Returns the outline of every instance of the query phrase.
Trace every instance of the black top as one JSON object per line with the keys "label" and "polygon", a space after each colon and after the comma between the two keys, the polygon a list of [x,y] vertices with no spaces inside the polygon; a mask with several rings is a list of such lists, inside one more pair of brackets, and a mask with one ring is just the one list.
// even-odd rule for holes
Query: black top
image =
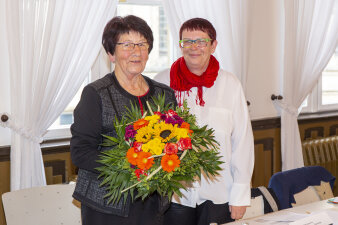
{"label": "black top", "polygon": [[[73,196],[84,204],[102,212],[109,213],[113,210],[115,215],[123,214],[126,216],[125,212],[120,212],[122,206],[115,206],[107,203],[103,197],[106,193],[105,188],[99,185],[101,181],[97,179],[98,171],[94,169],[101,166],[97,161],[101,152],[112,147],[105,148],[99,145],[103,142],[102,134],[117,137],[114,125],[114,117],[121,119],[132,103],[139,105],[138,97],[129,93],[121,87],[114,73],[112,73],[86,86],[83,91],[80,101],[74,111],[74,122],[71,127],[72,136],[70,144],[71,155],[73,163],[79,168],[79,173],[76,188]],[[165,104],[173,103],[176,107],[177,104],[174,92],[171,88],[166,85],[157,82],[149,78],[144,76],[144,78],[149,86],[149,90],[146,95],[139,97],[144,108],[147,109],[146,101],[152,102],[152,97],[156,97],[161,94],[165,96]]]}
{"label": "black top", "polygon": [[[102,149],[99,145],[103,140],[101,134],[106,134],[112,136],[116,136],[114,128],[114,122],[115,114],[119,120],[126,111],[126,106],[130,106],[131,101],[138,104],[138,97],[130,94],[120,86],[114,73],[107,75],[103,78],[88,85],[84,89],[82,93],[81,99],[74,111],[74,122],[71,127],[72,136],[71,141],[71,154],[73,163],[80,168],[95,172],[97,171],[94,169],[100,166],[97,162],[99,153]],[[166,103],[171,102],[176,105],[177,105],[174,93],[170,87],[152,80],[148,77],[144,77],[149,87],[148,93],[140,98],[143,106],[146,107],[146,101],[151,99],[152,96],[156,96],[160,93],[166,93]],[[102,86],[102,80],[110,82]]]}

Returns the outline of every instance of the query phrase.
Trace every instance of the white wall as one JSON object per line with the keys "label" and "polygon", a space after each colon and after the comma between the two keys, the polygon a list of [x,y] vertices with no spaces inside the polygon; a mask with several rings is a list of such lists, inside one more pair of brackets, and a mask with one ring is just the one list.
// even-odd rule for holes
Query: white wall
{"label": "white wall", "polygon": [[[10,111],[10,103],[9,76],[9,65],[8,58],[7,39],[5,31],[5,2],[4,0],[0,0],[0,113],[5,112],[9,113]],[[8,128],[4,128],[0,126],[0,146],[6,145],[10,145],[10,131]]]}
{"label": "white wall", "polygon": [[[280,50],[278,46],[282,37],[279,30],[280,6],[280,0],[270,1],[272,0],[255,0],[253,5],[251,22],[252,28],[251,32],[250,50],[248,74],[247,93],[248,100],[252,103],[249,107],[251,119],[260,119],[274,117],[279,115],[273,104],[270,98],[271,94],[280,94],[279,84],[280,58]],[[5,27],[5,5],[4,0],[0,0],[0,98],[0,113],[5,112],[10,112],[9,93],[9,71]],[[0,127],[0,146],[6,145],[10,145],[10,133],[9,129]],[[109,67],[109,62],[102,61],[105,67]],[[100,69],[94,68],[95,72]],[[104,57],[102,55],[98,57]]]}

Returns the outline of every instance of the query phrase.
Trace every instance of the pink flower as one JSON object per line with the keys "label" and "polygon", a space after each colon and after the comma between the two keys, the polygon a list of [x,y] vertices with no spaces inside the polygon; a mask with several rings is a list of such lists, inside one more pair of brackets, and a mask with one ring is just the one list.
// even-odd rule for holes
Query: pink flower
{"label": "pink flower", "polygon": [[138,142],[134,142],[133,145],[135,153],[136,152],[141,152],[142,150],[142,143]]}
{"label": "pink flower", "polygon": [[177,146],[178,144],[178,149],[182,151],[189,149],[193,148],[192,147],[191,140],[192,139],[188,137],[186,138],[182,138],[178,141]]}
{"label": "pink flower", "polygon": [[167,114],[168,117],[171,117],[177,115],[177,114],[174,110],[170,109],[169,109],[166,114]]}

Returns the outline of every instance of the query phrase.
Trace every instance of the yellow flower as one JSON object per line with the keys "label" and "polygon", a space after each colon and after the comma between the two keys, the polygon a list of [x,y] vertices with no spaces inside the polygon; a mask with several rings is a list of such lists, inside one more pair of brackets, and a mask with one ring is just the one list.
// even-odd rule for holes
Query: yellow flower
{"label": "yellow flower", "polygon": [[137,142],[146,143],[152,138],[153,133],[153,129],[151,128],[152,127],[147,126],[143,127],[138,130],[137,129],[137,134],[135,135],[135,139]]}
{"label": "yellow flower", "polygon": [[[163,142],[168,142],[168,141],[176,136],[175,130],[173,125],[172,124],[168,124],[163,121],[158,124],[155,124],[154,127],[154,135],[155,137],[160,139]],[[176,124],[175,127],[177,126]]]}
{"label": "yellow flower", "polygon": [[159,121],[160,117],[160,116],[155,114],[151,116],[146,116],[144,119],[148,121],[149,121],[149,122],[148,126],[152,127],[153,125]]}
{"label": "yellow flower", "polygon": [[177,136],[177,140],[181,140],[179,139],[184,138],[190,137],[188,135],[188,130],[184,128],[177,128],[175,125],[175,132]]}
{"label": "yellow flower", "polygon": [[142,150],[145,152],[149,152],[153,154],[154,155],[158,155],[162,154],[165,144],[161,142],[162,141],[158,138],[154,138],[147,143],[142,145]]}

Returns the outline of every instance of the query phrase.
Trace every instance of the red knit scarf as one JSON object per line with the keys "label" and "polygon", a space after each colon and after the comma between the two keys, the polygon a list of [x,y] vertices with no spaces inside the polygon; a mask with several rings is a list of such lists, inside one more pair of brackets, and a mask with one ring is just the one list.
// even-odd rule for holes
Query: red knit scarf
{"label": "red knit scarf", "polygon": [[179,105],[181,106],[183,102],[182,96],[182,92],[186,92],[189,96],[189,92],[192,87],[198,87],[198,92],[196,98],[196,103],[203,107],[205,103],[203,99],[203,86],[208,88],[212,87],[217,77],[219,69],[219,63],[215,57],[211,55],[210,58],[209,64],[205,72],[200,76],[197,75],[191,72],[186,65],[184,58],[182,57],[175,61],[172,66],[170,72],[170,87],[175,90],[177,100]]}

